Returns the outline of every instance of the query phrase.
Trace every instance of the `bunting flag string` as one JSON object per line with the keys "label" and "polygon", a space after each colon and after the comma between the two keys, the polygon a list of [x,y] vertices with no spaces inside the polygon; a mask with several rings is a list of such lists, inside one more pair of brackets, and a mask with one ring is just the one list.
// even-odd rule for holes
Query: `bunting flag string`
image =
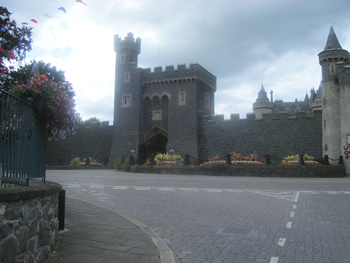
{"label": "bunting flag string", "polygon": [[[64,7],[60,7],[57,9],[65,13],[66,15],[67,11]],[[51,18],[54,16],[49,13],[46,13],[43,15],[49,18]],[[86,7],[87,5],[87,4],[81,0],[76,0],[77,3],[81,3],[85,5]],[[38,23],[38,20],[34,19],[31,19],[30,21],[36,24]],[[26,22],[25,22],[24,22],[21,24],[26,26],[30,24]]]}
{"label": "bunting flag string", "polygon": [[76,0],[76,2],[84,4],[86,6],[88,5],[81,0]]}
{"label": "bunting flag string", "polygon": [[67,13],[65,8],[63,7],[59,7],[61,8],[57,8],[65,13]]}

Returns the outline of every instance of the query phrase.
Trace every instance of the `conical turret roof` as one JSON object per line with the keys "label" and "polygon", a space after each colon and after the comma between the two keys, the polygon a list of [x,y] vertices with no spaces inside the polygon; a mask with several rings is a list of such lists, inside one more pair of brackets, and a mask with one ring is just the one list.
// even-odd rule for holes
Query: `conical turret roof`
{"label": "conical turret roof", "polygon": [[261,88],[258,94],[258,97],[256,101],[269,101],[268,96],[267,98],[267,94],[264,88],[263,83],[261,87]]}
{"label": "conical turret roof", "polygon": [[342,49],[342,48],[333,29],[333,27],[331,26],[327,41],[326,45],[324,50],[335,49]]}

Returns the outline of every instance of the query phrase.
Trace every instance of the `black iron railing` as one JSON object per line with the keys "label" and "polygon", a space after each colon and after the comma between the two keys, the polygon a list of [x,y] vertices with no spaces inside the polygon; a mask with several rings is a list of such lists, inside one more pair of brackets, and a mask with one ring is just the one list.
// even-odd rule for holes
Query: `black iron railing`
{"label": "black iron railing", "polygon": [[30,102],[22,100],[3,90],[0,90],[0,109],[1,139],[0,160],[1,170],[0,179],[26,179],[28,184],[28,180],[34,178],[45,178],[46,144],[46,125],[45,121],[33,108]]}

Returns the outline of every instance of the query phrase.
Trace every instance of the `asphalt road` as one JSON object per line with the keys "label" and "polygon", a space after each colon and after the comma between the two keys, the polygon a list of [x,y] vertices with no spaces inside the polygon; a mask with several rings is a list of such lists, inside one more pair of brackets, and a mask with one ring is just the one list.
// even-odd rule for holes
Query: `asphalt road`
{"label": "asphalt road", "polygon": [[331,262],[350,262],[350,178],[277,178],[198,176],[139,174],[117,172],[113,170],[48,170],[46,179],[62,184],[67,196],[80,199],[137,220],[148,226],[153,232],[162,238],[175,253],[181,262]]}

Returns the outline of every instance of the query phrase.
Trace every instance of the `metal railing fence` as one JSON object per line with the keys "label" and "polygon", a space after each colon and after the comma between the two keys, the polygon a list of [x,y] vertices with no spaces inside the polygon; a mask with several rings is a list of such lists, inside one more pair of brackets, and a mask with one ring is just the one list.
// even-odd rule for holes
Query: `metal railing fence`
{"label": "metal railing fence", "polygon": [[28,180],[34,178],[45,178],[46,144],[46,122],[33,108],[31,104],[10,94],[4,90],[0,90],[0,111],[1,137],[0,160],[1,170],[0,179],[26,179],[28,184]]}

